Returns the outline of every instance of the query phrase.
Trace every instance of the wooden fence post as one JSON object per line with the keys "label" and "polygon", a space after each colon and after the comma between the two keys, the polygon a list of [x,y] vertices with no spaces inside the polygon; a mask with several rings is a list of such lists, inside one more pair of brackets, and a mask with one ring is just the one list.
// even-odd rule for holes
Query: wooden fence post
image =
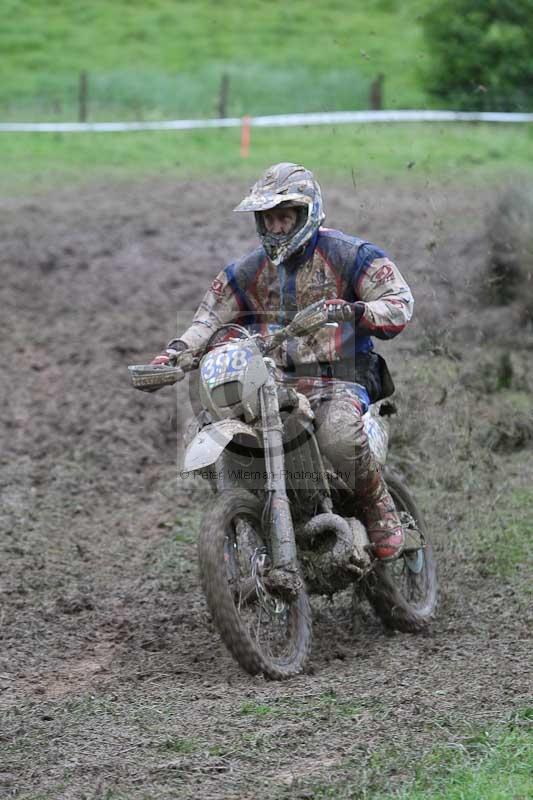
{"label": "wooden fence post", "polygon": [[369,106],[371,110],[381,110],[383,106],[383,88],[384,76],[381,72],[371,83],[369,95]]}
{"label": "wooden fence post", "polygon": [[88,110],[88,77],[87,72],[84,70],[80,72],[79,79],[79,85],[78,98],[79,110],[78,117],[80,122],[84,122],[87,120]]}
{"label": "wooden fence post", "polygon": [[219,95],[218,112],[218,117],[223,118],[227,117],[227,111],[229,95],[229,75],[226,73],[224,73],[221,79]]}

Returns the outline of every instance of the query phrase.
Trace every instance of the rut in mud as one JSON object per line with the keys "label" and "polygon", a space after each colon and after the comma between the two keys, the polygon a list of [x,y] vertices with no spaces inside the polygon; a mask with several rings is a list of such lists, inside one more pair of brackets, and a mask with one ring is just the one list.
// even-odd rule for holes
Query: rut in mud
{"label": "rut in mud", "polygon": [[[221,645],[200,593],[194,538],[210,494],[200,480],[176,481],[176,443],[185,425],[184,404],[171,389],[147,396],[129,388],[126,364],[145,362],[186,323],[218,269],[255,243],[252,221],[230,213],[247,187],[241,185],[153,182],[136,185],[94,186],[24,199],[2,199],[0,269],[0,345],[3,373],[0,391],[0,705],[4,718],[0,733],[0,797],[309,797],[314,787],[357,779],[363,788],[401,783],[412,774],[412,764],[437,743],[451,742],[467,725],[501,720],[526,704],[528,649],[524,563],[515,564],[502,576],[496,562],[509,517],[503,505],[511,495],[524,498],[532,479],[527,338],[511,311],[481,307],[477,287],[486,256],[483,218],[487,202],[482,191],[459,192],[455,186],[325,187],[329,225],[369,238],[388,250],[414,288],[417,319],[398,340],[381,346],[396,379],[399,410],[392,458],[426,513],[440,565],[441,602],[438,617],[427,636],[387,635],[366,606],[354,622],[348,598],[316,603],[315,637],[309,672],[285,684],[270,684],[242,673]],[[512,346],[510,395],[493,391]],[[482,537],[497,528],[500,537],[484,549]]]}

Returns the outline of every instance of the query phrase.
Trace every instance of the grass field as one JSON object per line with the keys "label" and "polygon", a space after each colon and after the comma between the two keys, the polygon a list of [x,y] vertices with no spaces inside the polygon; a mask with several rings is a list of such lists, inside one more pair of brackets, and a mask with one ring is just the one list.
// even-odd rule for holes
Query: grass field
{"label": "grass field", "polygon": [[[77,119],[79,72],[88,71],[89,119],[152,119],[217,115],[222,74],[230,79],[226,114],[233,115],[367,108],[370,82],[380,73],[384,75],[384,106],[390,108],[431,106],[422,86],[422,72],[428,56],[419,21],[427,4],[419,0],[368,0],[362,7],[345,0],[313,4],[306,0],[259,2],[167,0],[80,4],[65,0],[46,6],[36,1],[4,0],[0,44],[4,57],[0,102],[1,120]],[[239,156],[239,130],[154,133],[60,135],[0,135],[0,175],[4,189],[8,192],[90,178],[131,178],[162,174],[190,178],[215,174],[251,178],[270,163],[283,160],[301,161],[323,174],[351,180],[438,176],[498,179],[530,169],[533,135],[530,127],[433,125],[350,126],[253,130],[251,154],[246,161]]]}
{"label": "grass field", "polygon": [[[351,785],[319,785],[313,788],[313,800],[341,800],[358,797],[368,800],[445,800],[524,800],[531,796],[531,776],[533,769],[533,735],[531,729],[533,709],[525,709],[513,717],[507,725],[476,729],[463,734],[445,747],[438,747],[428,752],[415,769],[415,776],[410,785],[392,792],[388,791],[373,790],[371,781],[368,788],[363,783],[360,794],[353,794]],[[392,748],[391,752],[376,753],[374,768],[381,759],[390,768],[395,756]],[[399,772],[406,766],[399,760],[395,766]]]}
{"label": "grass field", "polygon": [[[400,791],[392,796],[402,800],[431,800],[436,797],[452,800],[507,800],[531,797],[531,776],[533,769],[533,736],[531,730],[532,709],[526,709],[504,728],[481,729],[464,737],[453,746],[438,748],[428,754],[419,767],[412,787]],[[391,795],[380,795],[384,800]]]}
{"label": "grass field", "polygon": [[228,114],[281,113],[285,111],[333,110],[368,107],[368,84],[381,72],[385,77],[385,107],[419,107],[428,104],[419,79],[419,66],[427,58],[418,18],[425,4],[419,0],[369,0],[362,6],[343,0],[328,4],[294,0],[290,4],[276,0],[264,4],[258,0],[210,2],[206,0],[162,0],[79,4],[69,0],[59,0],[51,4],[3,0],[0,47],[3,57],[3,78],[0,90],[0,114],[7,119],[71,118],[76,115],[78,78],[81,69],[89,73],[89,111],[94,118],[115,116],[155,118],[163,116],[215,115],[222,73],[230,77]]}
{"label": "grass field", "polygon": [[316,171],[319,176],[332,176],[350,181],[395,178],[414,180],[430,177],[453,179],[464,177],[470,181],[501,179],[530,170],[533,147],[533,129],[528,126],[506,126],[438,124],[369,125],[278,129],[252,129],[250,157],[241,159],[239,146],[240,134],[238,129],[212,131],[81,134],[0,134],[0,144],[3,156],[0,171],[4,190],[25,191],[29,188],[104,177],[122,179],[160,175],[182,178],[206,177],[212,174],[252,179],[271,163],[287,160],[300,161]]}

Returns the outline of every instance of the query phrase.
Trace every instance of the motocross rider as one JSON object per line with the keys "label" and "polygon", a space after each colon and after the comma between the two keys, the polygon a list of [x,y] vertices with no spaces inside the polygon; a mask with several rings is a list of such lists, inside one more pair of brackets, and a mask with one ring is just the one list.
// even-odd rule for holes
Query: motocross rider
{"label": "motocross rider", "polygon": [[249,254],[225,267],[214,279],[195,314],[191,326],[154,358],[153,364],[179,363],[180,352],[186,349],[201,350],[220,325],[234,321],[265,332],[288,323],[299,310],[323,298],[330,320],[338,326],[327,326],[309,336],[286,342],[273,356],[285,376],[298,379],[297,388],[308,396],[314,409],[318,443],[321,451],[340,474],[346,475],[376,558],[387,562],[400,555],[405,539],[400,519],[377,464],[372,455],[362,419],[370,404],[391,394],[394,387],[383,358],[374,352],[372,338],[389,339],[401,332],[412,316],[413,298],[409,288],[396,266],[382,250],[369,242],[322,226],[325,217],[320,188],[312,173],[299,164],[280,163],[269,167],[234,211],[253,212],[261,245]]}

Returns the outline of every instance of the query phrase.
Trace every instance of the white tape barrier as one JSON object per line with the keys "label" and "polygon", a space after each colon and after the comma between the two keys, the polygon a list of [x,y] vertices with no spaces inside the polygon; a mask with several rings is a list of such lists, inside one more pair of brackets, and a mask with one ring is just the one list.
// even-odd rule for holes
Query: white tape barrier
{"label": "white tape barrier", "polygon": [[[476,122],[499,123],[533,123],[533,113],[470,112],[400,110],[396,111],[366,111],[309,113],[253,117],[245,118],[251,127],[285,127],[315,125],[331,125],[352,123],[401,122]],[[243,118],[232,118],[183,120],[144,122],[98,122],[75,123],[71,122],[57,123],[0,123],[0,132],[114,132],[183,130],[239,127],[243,125]]]}

